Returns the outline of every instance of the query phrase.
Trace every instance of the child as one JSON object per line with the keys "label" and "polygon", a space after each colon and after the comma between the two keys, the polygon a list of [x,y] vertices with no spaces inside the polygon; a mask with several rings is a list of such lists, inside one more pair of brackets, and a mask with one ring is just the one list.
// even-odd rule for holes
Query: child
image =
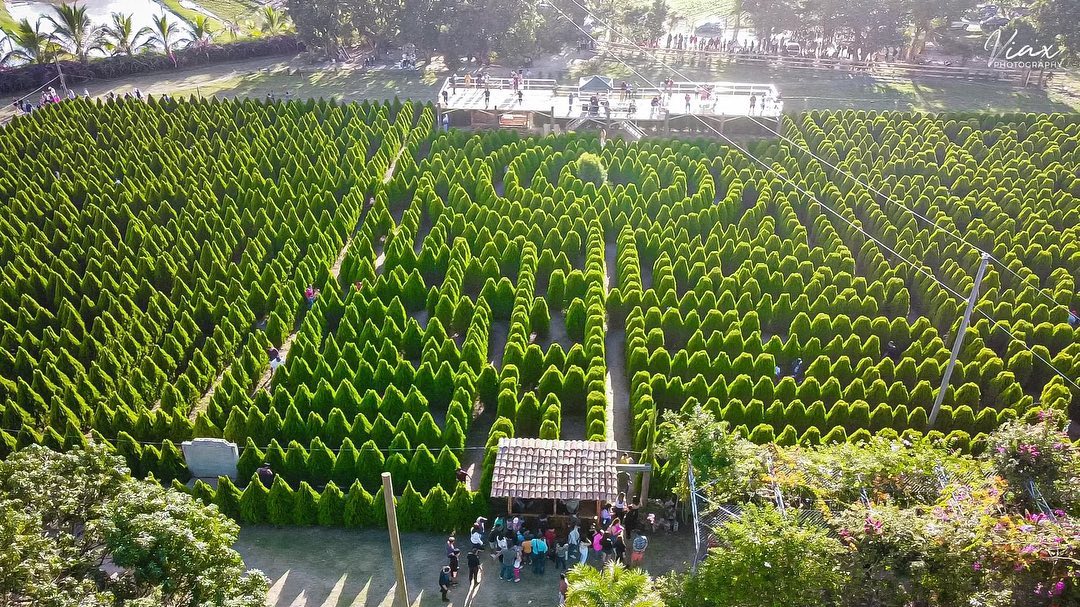
{"label": "child", "polygon": [[514,583],[520,582],[520,577],[522,562],[522,553],[520,549],[515,549],[515,553],[514,558],[513,565]]}
{"label": "child", "polygon": [[531,563],[532,553],[532,538],[530,533],[521,543],[523,554],[523,562],[526,566]]}
{"label": "child", "polygon": [[568,544],[563,542],[557,542],[555,550],[555,565],[558,570],[566,570],[566,561],[568,553]]}

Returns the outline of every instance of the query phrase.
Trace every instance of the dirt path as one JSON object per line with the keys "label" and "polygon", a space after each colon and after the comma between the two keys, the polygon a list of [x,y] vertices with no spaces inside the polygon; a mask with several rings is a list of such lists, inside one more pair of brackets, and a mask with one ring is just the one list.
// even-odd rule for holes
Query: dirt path
{"label": "dirt path", "polygon": [[[362,226],[370,208],[365,208],[355,228],[340,250],[331,269],[331,277],[336,282],[340,273],[341,267],[348,250],[356,234]],[[294,330],[286,339],[282,346],[278,349],[282,360],[287,360],[288,353],[299,332]],[[268,367],[257,381],[253,393],[269,386],[273,369]],[[388,168],[383,180],[386,184],[392,177],[397,161],[405,150],[406,146],[402,145]],[[375,262],[375,273],[380,273],[385,259],[385,255],[381,250]],[[212,387],[204,397],[207,403],[212,395],[214,387]],[[221,378],[220,375],[214,385],[220,384]],[[192,420],[197,413],[193,409]]]}
{"label": "dirt path", "polygon": [[614,329],[609,327],[605,339],[606,365],[607,369],[606,382],[609,421],[608,426],[609,437],[613,437],[620,449],[628,450],[633,449],[632,422],[632,412],[630,408],[628,380],[625,367],[625,330],[621,327]]}
{"label": "dirt path", "polygon": [[[606,403],[606,441],[611,442],[618,440],[617,446],[622,449],[631,449],[630,439],[620,440],[615,427],[628,426],[629,410],[622,351],[624,350],[625,330],[614,332],[605,313],[605,364],[606,370],[605,381]],[[605,243],[604,287],[606,296],[612,285],[614,260],[616,255],[614,243]],[[613,377],[613,372],[619,374],[618,378]],[[618,344],[612,343],[617,336]],[[621,390],[616,390],[621,385]]]}
{"label": "dirt path", "polygon": [[[261,527],[243,527],[235,547],[240,553],[247,567],[260,569],[269,577],[271,585],[267,607],[390,607],[393,603],[394,574],[390,562],[389,538],[385,530],[356,530],[321,528],[275,528]],[[481,557],[480,583],[469,588],[467,570],[462,562],[458,585],[449,591],[450,603],[442,603],[436,584],[440,567],[446,562],[444,549],[446,534],[426,533],[402,533],[401,538],[410,605],[469,607],[553,607],[557,605],[558,572],[550,563],[544,576],[534,575],[530,567],[522,569],[520,584],[500,581],[498,563],[485,552]],[[643,565],[653,575],[687,570],[693,550],[693,534],[688,529],[676,534],[652,533]]]}

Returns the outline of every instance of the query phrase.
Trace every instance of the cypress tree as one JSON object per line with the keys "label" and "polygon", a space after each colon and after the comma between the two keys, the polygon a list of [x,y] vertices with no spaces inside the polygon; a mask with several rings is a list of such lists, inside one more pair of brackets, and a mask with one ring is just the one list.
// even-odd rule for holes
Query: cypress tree
{"label": "cypress tree", "polygon": [[408,482],[400,497],[398,498],[396,507],[398,522],[402,531],[417,531],[422,530],[425,516],[424,513],[424,500],[421,494],[416,490],[411,482]]}
{"label": "cypress tree", "polygon": [[294,513],[296,506],[295,493],[279,474],[267,495],[266,506],[266,521],[276,526],[291,525],[294,521]]}
{"label": "cypress tree", "polygon": [[310,482],[317,486],[322,486],[329,482],[333,477],[336,461],[335,454],[324,444],[320,438],[316,437],[311,443],[307,461],[307,469]]}
{"label": "cypress tree", "polygon": [[450,498],[449,494],[439,485],[435,485],[427,494],[423,501],[423,514],[421,528],[427,531],[453,531],[452,520],[447,514]]}
{"label": "cypress tree", "polygon": [[320,495],[306,482],[301,482],[299,489],[296,492],[294,498],[295,504],[292,521],[295,524],[301,526],[309,526],[314,525],[318,522],[320,510]]}
{"label": "cypress tree", "polygon": [[212,496],[213,502],[221,513],[231,518],[236,519],[240,517],[240,506],[242,497],[242,493],[236,486],[229,477],[225,476],[218,477],[218,485]]}
{"label": "cypress tree", "polygon": [[410,462],[403,452],[392,452],[385,462],[385,471],[390,473],[393,479],[397,479],[398,482],[405,479],[409,478],[410,472]]}
{"label": "cypress tree", "polygon": [[371,494],[366,491],[358,480],[351,485],[345,498],[342,519],[343,524],[347,527],[356,528],[371,525],[374,518],[374,511],[377,507],[381,508],[382,504],[375,505]]}
{"label": "cypress tree", "polygon": [[361,445],[357,460],[357,464],[355,470],[356,478],[366,487],[377,487],[381,485],[381,473],[387,469],[385,457],[378,447],[373,441],[370,440]]}
{"label": "cypress tree", "polygon": [[309,456],[306,449],[298,441],[290,441],[285,451],[285,460],[282,474],[293,483],[303,480],[310,480],[310,472],[308,464]]}
{"label": "cypress tree", "polygon": [[241,521],[250,524],[260,524],[268,522],[268,508],[269,492],[255,476],[244,490],[239,503],[239,512]]}
{"label": "cypress tree", "polygon": [[436,468],[435,459],[426,445],[420,445],[413,454],[413,460],[409,461],[408,478],[421,494],[425,494],[440,481],[437,473],[442,471]]}
{"label": "cypress tree", "polygon": [[318,525],[328,527],[341,527],[344,523],[344,516],[345,496],[335,483],[329,482],[319,497],[318,504],[317,521]]}
{"label": "cypress tree", "polygon": [[461,465],[459,460],[450,449],[445,447],[440,450],[434,469],[433,479],[434,484],[440,485],[449,492],[453,490],[458,483],[456,476],[456,472]]}
{"label": "cypress tree", "polygon": [[346,438],[335,457],[334,464],[331,477],[333,482],[339,486],[349,486],[357,477],[357,465],[359,453],[354,444],[350,439]]}
{"label": "cypress tree", "polygon": [[319,435],[330,449],[337,449],[343,444],[343,440],[350,434],[350,426],[343,412],[340,408],[335,407],[331,409]]}

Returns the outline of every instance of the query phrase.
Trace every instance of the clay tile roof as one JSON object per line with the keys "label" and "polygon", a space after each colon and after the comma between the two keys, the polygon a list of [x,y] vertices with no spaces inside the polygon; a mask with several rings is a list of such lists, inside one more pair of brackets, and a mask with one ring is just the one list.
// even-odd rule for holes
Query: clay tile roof
{"label": "clay tile roof", "polygon": [[499,441],[492,482],[491,497],[511,497],[527,499],[599,500],[611,501],[617,495],[617,452],[614,444],[584,441],[545,440],[528,438],[503,438]]}

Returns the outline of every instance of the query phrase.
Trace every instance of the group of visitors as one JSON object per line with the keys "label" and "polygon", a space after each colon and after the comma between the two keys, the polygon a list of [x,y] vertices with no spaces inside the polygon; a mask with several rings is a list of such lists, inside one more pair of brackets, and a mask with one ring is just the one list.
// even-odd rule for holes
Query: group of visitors
{"label": "group of visitors", "polygon": [[[54,87],[50,86],[42,91],[36,104],[31,102],[28,97],[13,99],[12,106],[24,114],[29,114],[48,105],[61,103],[64,99],[58,93]],[[68,88],[67,93],[67,100],[72,100],[78,97],[74,90]],[[86,99],[90,97],[89,91],[85,89],[83,95]]]}
{"label": "group of visitors", "polygon": [[[497,517],[488,531],[485,518],[478,518],[470,530],[467,560],[470,586],[478,583],[481,565],[480,552],[490,551],[490,556],[498,565],[500,579],[513,583],[521,583],[523,570],[530,569],[535,577],[545,576],[549,562],[559,571],[559,605],[564,604],[567,588],[564,571],[575,564],[588,564],[591,558],[602,565],[612,561],[629,562],[632,567],[641,566],[649,539],[638,528],[642,523],[636,497],[633,503],[628,503],[624,492],[613,503],[605,503],[596,519],[580,520],[572,514],[566,535],[558,533],[546,514],[538,516],[532,525],[521,516]],[[448,601],[448,591],[456,585],[461,551],[452,535],[446,542],[447,564],[440,570],[439,587],[444,601]]]}

